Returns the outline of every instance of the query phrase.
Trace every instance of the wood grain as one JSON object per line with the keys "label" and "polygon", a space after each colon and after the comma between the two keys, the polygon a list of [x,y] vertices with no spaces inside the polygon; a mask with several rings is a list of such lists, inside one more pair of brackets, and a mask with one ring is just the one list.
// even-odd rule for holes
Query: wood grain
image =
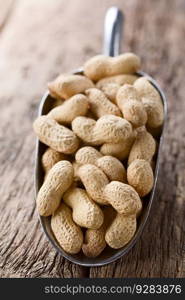
{"label": "wood grain", "polygon": [[[169,107],[168,119],[161,162],[161,169],[158,189],[158,193],[149,222],[140,240],[131,252],[118,261],[104,267],[90,268],[79,267],[67,261],[57,254],[46,239],[41,229],[35,209],[33,176],[35,137],[32,130],[32,123],[36,115],[39,102],[48,81],[61,72],[70,71],[83,63],[86,58],[102,51],[103,20],[106,9],[112,5],[112,1],[106,0],[74,0],[31,0],[27,1],[17,0],[9,3],[1,15],[0,28],[0,105],[1,109],[0,126],[0,200],[0,226],[1,230],[0,239],[0,277],[185,277],[185,204],[185,131],[184,120],[185,102],[184,98],[185,92],[184,76],[185,72],[185,45],[184,41],[185,31],[184,15],[185,11],[185,4],[184,0],[143,1],[135,0],[125,1],[117,0],[113,3],[124,10],[126,18],[124,34],[124,51],[130,50],[141,56],[143,69],[154,77],[164,89],[167,96]],[[0,12],[2,7],[4,1],[0,1]]]}

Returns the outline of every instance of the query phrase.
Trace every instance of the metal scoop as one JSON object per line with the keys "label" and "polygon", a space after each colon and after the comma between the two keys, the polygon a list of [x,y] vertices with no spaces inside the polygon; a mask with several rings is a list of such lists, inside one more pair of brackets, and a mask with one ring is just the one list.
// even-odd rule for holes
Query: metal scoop
{"label": "metal scoop", "polygon": [[[64,257],[70,261],[79,265],[86,266],[101,266],[112,262],[116,260],[126,254],[135,244],[140,237],[150,213],[152,203],[154,199],[159,168],[159,159],[161,151],[162,140],[164,124],[163,126],[161,136],[158,142],[159,142],[158,152],[156,160],[155,175],[154,173],[155,179],[153,188],[151,192],[146,198],[144,202],[142,213],[138,219],[137,231],[132,239],[127,245],[120,249],[116,250],[111,248],[107,246],[103,252],[99,256],[95,258],[88,258],[81,252],[75,255],[71,255],[67,253],[61,248],[59,244],[55,238],[53,233],[51,229],[50,220],[51,217],[44,217],[40,216],[41,224],[46,235],[49,240],[57,251]],[[111,7],[107,12],[105,19],[104,51],[103,49],[104,54],[111,56],[115,56],[120,53],[121,37],[123,18],[122,12],[115,7]],[[36,148],[35,187],[35,194],[36,196],[43,182],[44,174],[41,163],[42,156],[46,149],[46,147],[44,144],[37,140]],[[47,114],[51,108],[54,100],[49,94],[48,90],[43,97],[40,104],[39,109],[39,116]],[[164,95],[161,89],[158,85],[153,78],[152,78],[147,74],[141,71],[136,74],[139,76],[146,76],[151,83],[156,89],[160,95],[164,106],[164,119],[166,119],[167,111],[167,103]],[[73,74],[83,74],[83,70],[81,69],[74,71]]]}

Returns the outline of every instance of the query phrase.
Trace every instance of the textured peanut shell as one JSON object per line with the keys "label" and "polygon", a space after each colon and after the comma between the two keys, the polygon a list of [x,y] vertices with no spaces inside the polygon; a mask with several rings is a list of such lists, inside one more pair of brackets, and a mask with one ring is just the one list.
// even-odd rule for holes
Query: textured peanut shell
{"label": "textured peanut shell", "polygon": [[139,127],[145,125],[147,121],[148,116],[144,106],[143,103],[138,101],[134,99],[128,101],[121,107],[120,108],[121,110],[125,119],[131,123],[135,127]]}
{"label": "textured peanut shell", "polygon": [[141,77],[134,82],[134,87],[136,88],[138,96],[142,99],[143,98],[147,98],[154,101],[162,104],[162,101],[160,96],[158,92],[154,87],[147,79],[146,77]]}
{"label": "textured peanut shell", "polygon": [[125,169],[123,165],[119,160],[114,157],[110,156],[106,156],[102,157],[102,155],[99,151],[92,147],[86,146],[87,147],[83,147],[76,152],[75,158],[77,163],[82,165],[85,164],[93,164],[100,168],[107,176],[110,180],[117,180],[123,182],[127,181],[126,180],[126,173]]}
{"label": "textured peanut shell", "polygon": [[88,110],[89,105],[88,104],[87,98],[85,95],[81,94],[76,94],[78,95],[75,95],[63,102],[63,104],[53,109],[49,112],[48,116],[52,118],[59,123],[64,124],[70,124],[76,116],[85,116]]}
{"label": "textured peanut shell", "polygon": [[137,192],[140,196],[141,197],[143,197],[147,195],[151,190],[153,186],[154,180],[153,172],[151,167],[150,163],[145,160],[137,159],[130,164],[127,170],[127,178],[128,182]]}
{"label": "textured peanut shell", "polygon": [[101,116],[110,114],[113,115],[121,116],[121,113],[118,107],[110,101],[102,91],[96,88],[92,88],[85,91],[86,95],[87,95],[90,106],[90,108],[93,114],[98,118],[102,117]]}
{"label": "textured peanut shell", "polygon": [[76,183],[80,181],[80,179],[78,175],[78,170],[81,165],[76,162],[77,161],[73,161],[72,164],[74,172],[74,183]]}
{"label": "textured peanut shell", "polygon": [[82,165],[85,164],[96,164],[96,161],[103,156],[100,152],[93,147],[89,146],[86,146],[81,148],[76,152],[75,157],[77,163]]}
{"label": "textured peanut shell", "polygon": [[145,110],[147,114],[147,126],[151,127],[152,128],[156,128],[161,127],[162,123],[163,125],[164,117],[164,111],[162,103],[158,101],[153,100],[143,97],[142,100],[143,105]]}
{"label": "textured peanut shell", "polygon": [[116,104],[117,104],[116,101],[116,96],[118,91],[120,87],[121,86],[115,83],[108,83],[104,85],[103,85],[101,89],[108,99],[112,100],[110,101],[112,102]]}
{"label": "textured peanut shell", "polygon": [[76,94],[82,93],[87,89],[94,87],[94,85],[92,81],[88,78],[84,76],[80,75],[75,75],[61,74],[53,81],[49,83],[48,84],[48,88],[50,92],[51,95],[55,98],[62,98],[67,99],[71,97]]}
{"label": "textured peanut shell", "polygon": [[126,172],[125,168],[121,162],[116,158],[111,156],[103,156],[103,157],[98,159],[96,162],[96,166],[100,168],[106,175],[110,181],[115,181],[126,182]]}
{"label": "textured peanut shell", "polygon": [[65,160],[66,158],[66,156],[62,153],[56,151],[51,148],[48,148],[44,153],[42,156],[42,165],[46,175],[50,169],[58,162],[62,160]]}
{"label": "textured peanut shell", "polygon": [[117,143],[105,143],[101,146],[100,151],[103,155],[110,155],[115,157],[119,159],[119,160],[123,160],[127,158],[129,154],[130,150],[135,139],[135,137],[134,132],[130,137],[125,140],[125,141]]}
{"label": "textured peanut shell", "polygon": [[84,142],[91,145],[98,145],[98,142],[100,141],[97,141],[95,136],[94,135],[94,128],[96,124],[96,122],[94,119],[85,117],[76,117],[72,122],[72,129],[75,134]]}
{"label": "textured peanut shell", "polygon": [[79,226],[76,225],[72,219],[72,214],[71,209],[64,204],[62,203],[55,213],[53,215],[51,219],[51,227],[54,234],[56,238],[63,250],[67,252],[67,253],[74,254],[78,253],[81,249],[83,241],[83,235],[81,230]]}
{"label": "textured peanut shell", "polygon": [[119,117],[112,115],[105,115],[100,118],[96,121],[92,119],[84,117],[78,117],[73,120],[72,125],[72,129],[76,135],[86,143],[90,144],[91,145],[100,145],[104,143],[117,143],[125,140],[131,136],[132,136],[132,127],[130,123],[126,120],[120,117]]}
{"label": "textured peanut shell", "polygon": [[103,191],[105,187],[109,182],[108,178],[107,177],[102,170],[95,166],[91,164],[85,164],[78,169],[78,175],[80,178],[87,192],[92,199],[96,202],[100,204],[108,204],[108,202],[105,198],[103,194]]}
{"label": "textured peanut shell", "polygon": [[77,137],[74,132],[62,125],[59,125],[56,121],[51,118],[47,116],[40,116],[34,121],[33,126],[34,130],[38,137],[40,141],[49,146],[53,149],[59,152],[70,154],[74,153],[77,149],[79,145],[79,141]]}
{"label": "textured peanut shell", "polygon": [[53,166],[48,173],[48,174],[45,180],[38,193],[36,201],[37,207],[37,209],[40,215],[44,216],[48,216],[52,214],[58,207],[65,191],[69,188],[73,181],[73,168],[70,162],[63,160],[65,161],[60,161]]}
{"label": "textured peanut shell", "polygon": [[142,207],[142,203],[138,194],[135,190],[134,188],[127,184],[125,184],[121,182],[115,181],[113,181],[106,185],[103,192],[104,197],[113,207],[118,213],[126,215],[134,214],[138,214],[141,211]]}
{"label": "textured peanut shell", "polygon": [[136,88],[132,85],[126,84],[122,86],[121,86],[118,91],[116,97],[116,102],[119,107],[121,107],[125,104],[124,103],[130,100],[137,100],[141,102],[141,99],[138,94]]}
{"label": "textured peanut shell", "polygon": [[85,190],[84,190],[80,188],[73,187],[69,189],[68,189],[64,195],[63,198],[64,202],[70,207],[71,207],[73,211],[72,216],[75,223],[82,227],[94,229],[101,228],[99,227],[103,224],[103,220],[104,218],[103,213],[99,206],[89,197]]}
{"label": "textured peanut shell", "polygon": [[105,77],[121,74],[128,74],[135,73],[140,67],[140,61],[139,57],[132,53],[125,53],[115,57],[111,57],[103,55],[98,55],[91,58],[85,63],[84,68],[84,72],[87,77],[94,81],[97,81]]}
{"label": "textured peanut shell", "polygon": [[84,245],[83,243],[82,249],[83,253],[88,257],[96,257],[100,255],[101,253],[105,248],[106,247],[105,234],[107,228],[112,222],[116,215],[116,212],[112,207],[108,206],[103,209],[104,217],[104,221],[102,225],[99,229],[88,229],[85,234]]}
{"label": "textured peanut shell", "polygon": [[114,249],[118,249],[126,245],[133,237],[135,233],[137,224],[135,215],[126,216],[121,214],[117,214],[116,218],[114,219],[112,223],[107,230],[105,235],[105,239],[107,243],[110,247]]}
{"label": "textured peanut shell", "polygon": [[150,133],[145,130],[140,130],[142,131],[139,131],[130,151],[129,157],[128,160],[128,164],[129,164],[136,159],[143,159],[149,162],[151,162],[156,150],[156,143],[154,139]]}
{"label": "textured peanut shell", "polygon": [[117,104],[121,111],[125,119],[131,122],[134,127],[139,127],[145,125],[147,121],[147,114],[146,112],[143,104],[137,93],[137,90],[131,85],[125,84],[125,85],[121,87],[118,91],[116,96],[116,100]]}
{"label": "textured peanut shell", "polygon": [[100,80],[96,83],[96,87],[100,89],[101,89],[108,84],[117,84],[115,85],[121,86],[125,84],[130,84],[132,85],[138,78],[138,76],[130,74],[119,74],[121,75],[117,75],[106,77]]}

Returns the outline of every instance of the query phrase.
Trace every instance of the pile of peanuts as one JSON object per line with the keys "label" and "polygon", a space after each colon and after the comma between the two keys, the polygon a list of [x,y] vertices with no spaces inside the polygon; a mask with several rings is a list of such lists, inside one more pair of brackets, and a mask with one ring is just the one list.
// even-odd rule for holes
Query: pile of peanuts
{"label": "pile of peanuts", "polygon": [[82,75],[62,74],[47,85],[54,105],[47,115],[43,115],[37,118],[33,125],[35,133],[41,142],[48,146],[42,157],[42,164],[45,175],[42,185],[38,193],[36,201],[38,211],[41,216],[51,216],[51,227],[56,239],[64,251],[71,254],[75,254],[82,250],[87,257],[97,257],[108,246],[114,249],[118,249],[126,245],[133,237],[137,228],[137,219],[142,210],[142,201],[148,201],[144,198],[152,190],[154,179],[153,171],[155,167],[156,139],[160,134],[164,116],[161,98],[157,91],[145,77],[139,77],[136,73],[140,68],[140,58],[132,53],[127,53],[114,57],[109,57],[102,55],[95,56],[87,61],[84,66],[84,71]]}

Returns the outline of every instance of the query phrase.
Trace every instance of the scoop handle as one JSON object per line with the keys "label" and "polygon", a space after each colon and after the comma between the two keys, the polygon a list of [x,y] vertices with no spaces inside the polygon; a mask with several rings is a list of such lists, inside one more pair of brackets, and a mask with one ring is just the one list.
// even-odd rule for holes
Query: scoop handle
{"label": "scoop handle", "polygon": [[123,26],[124,16],[121,10],[120,10],[116,7],[112,7],[107,10],[107,12],[105,17],[104,26],[104,39],[103,50],[103,54],[110,56],[116,56],[120,54],[121,50],[121,46],[122,30]]}

